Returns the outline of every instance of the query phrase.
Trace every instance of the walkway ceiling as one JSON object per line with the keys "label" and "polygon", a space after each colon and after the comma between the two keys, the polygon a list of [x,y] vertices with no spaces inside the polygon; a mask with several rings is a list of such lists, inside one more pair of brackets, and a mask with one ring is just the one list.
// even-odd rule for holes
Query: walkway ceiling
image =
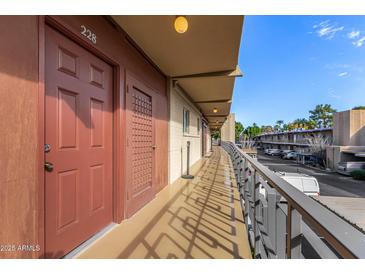
{"label": "walkway ceiling", "polygon": [[[185,33],[181,34],[177,33],[174,28],[175,16],[112,16],[115,22],[120,25],[143,51],[159,68],[163,73],[174,80],[187,94],[201,110],[208,121],[211,128],[219,128],[229,114],[233,92],[235,77],[243,76],[237,65],[243,22],[243,16],[187,16],[189,27]],[[218,111],[216,113],[212,112],[215,107]]]}

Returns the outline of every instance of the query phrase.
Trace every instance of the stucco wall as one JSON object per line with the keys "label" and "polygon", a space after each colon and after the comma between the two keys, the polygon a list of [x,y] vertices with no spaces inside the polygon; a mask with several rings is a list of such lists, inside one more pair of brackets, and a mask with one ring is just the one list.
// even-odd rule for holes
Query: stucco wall
{"label": "stucco wall", "polygon": [[334,114],[334,127],[333,131],[334,137],[334,145],[345,146],[365,146],[365,110],[350,110],[346,111],[340,112]]}
{"label": "stucco wall", "polygon": [[221,139],[222,141],[226,141],[235,142],[235,114],[231,112],[222,126],[221,131]]}
{"label": "stucco wall", "polygon": [[[10,245],[36,245],[42,240],[38,238],[38,218],[40,218],[37,205],[38,191],[37,173],[38,149],[37,141],[38,135],[38,118],[37,114],[38,104],[38,18],[34,16],[0,16],[0,37],[4,38],[0,45],[0,118],[0,222],[1,226],[0,233],[0,244],[5,246]],[[0,252],[0,258],[38,258],[38,252],[10,252]]]}
{"label": "stucco wall", "polygon": [[[187,98],[176,88],[171,87],[170,90],[170,113],[169,134],[170,138],[169,149],[169,182],[171,183],[178,179],[181,175],[185,173],[187,168],[187,141],[190,141],[190,167],[201,158],[202,153],[201,126],[200,127],[200,133],[197,132],[197,117],[201,122],[201,114]],[[188,134],[183,133],[183,109],[185,108],[190,111],[190,133]]]}

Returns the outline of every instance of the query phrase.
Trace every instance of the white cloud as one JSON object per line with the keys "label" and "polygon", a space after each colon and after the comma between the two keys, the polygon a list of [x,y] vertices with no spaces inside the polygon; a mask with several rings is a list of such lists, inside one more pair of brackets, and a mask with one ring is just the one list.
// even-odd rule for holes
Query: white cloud
{"label": "white cloud", "polygon": [[347,34],[347,37],[350,39],[354,39],[358,37],[359,37],[360,33],[360,31],[356,30],[358,31],[352,31]]}
{"label": "white cloud", "polygon": [[351,43],[356,47],[362,47],[365,41],[365,36],[364,36],[359,39]]}
{"label": "white cloud", "polygon": [[349,73],[347,72],[342,72],[337,75],[340,77],[344,77],[349,75]]}
{"label": "white cloud", "polygon": [[332,23],[328,20],[322,22],[317,25],[314,25],[313,28],[317,31],[315,31],[318,37],[330,40],[337,34],[335,33],[342,31],[344,28],[344,26],[339,26],[338,28],[336,23]]}

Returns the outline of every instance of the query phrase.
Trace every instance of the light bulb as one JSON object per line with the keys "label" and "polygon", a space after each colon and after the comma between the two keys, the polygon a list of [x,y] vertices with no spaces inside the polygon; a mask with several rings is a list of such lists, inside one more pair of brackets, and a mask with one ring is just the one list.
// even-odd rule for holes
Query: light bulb
{"label": "light bulb", "polygon": [[177,32],[181,34],[186,32],[188,28],[188,22],[186,17],[184,16],[177,16],[175,19],[174,25],[176,32]]}

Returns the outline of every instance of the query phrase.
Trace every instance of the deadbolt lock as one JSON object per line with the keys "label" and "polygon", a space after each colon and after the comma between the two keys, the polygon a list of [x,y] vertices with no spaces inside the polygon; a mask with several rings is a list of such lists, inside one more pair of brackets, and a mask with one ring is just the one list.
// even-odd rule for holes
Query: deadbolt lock
{"label": "deadbolt lock", "polygon": [[44,152],[46,153],[50,152],[51,148],[52,147],[48,144],[45,144],[44,147]]}

